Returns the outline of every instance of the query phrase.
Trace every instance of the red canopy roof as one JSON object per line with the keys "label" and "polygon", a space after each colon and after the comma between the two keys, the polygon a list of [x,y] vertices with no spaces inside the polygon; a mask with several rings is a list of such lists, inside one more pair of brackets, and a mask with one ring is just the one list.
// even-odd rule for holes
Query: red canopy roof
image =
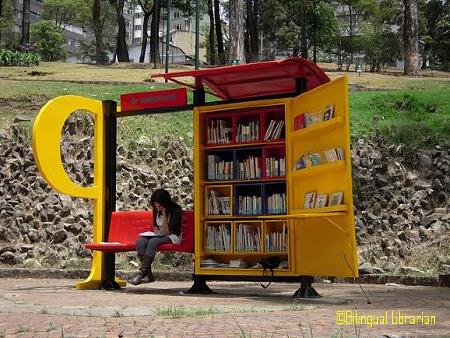
{"label": "red canopy roof", "polygon": [[[330,81],[327,75],[317,66],[306,59],[300,58],[290,58],[285,60],[263,62],[221,67],[211,68],[199,70],[165,73],[152,75],[152,77],[162,77],[167,79],[190,87],[196,89],[208,87],[218,96],[224,99],[241,99],[253,97],[260,97],[272,95],[287,94],[296,92],[296,85],[295,80],[299,78],[307,78],[307,91]],[[196,80],[194,85],[179,78],[193,76]]]}

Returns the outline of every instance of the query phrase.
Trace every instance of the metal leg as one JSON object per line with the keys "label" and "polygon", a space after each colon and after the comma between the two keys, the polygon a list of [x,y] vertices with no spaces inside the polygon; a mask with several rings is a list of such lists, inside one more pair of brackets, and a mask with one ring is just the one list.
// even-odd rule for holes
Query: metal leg
{"label": "metal leg", "polygon": [[301,276],[301,287],[291,296],[294,298],[313,298],[322,297],[318,293],[312,286],[312,282],[314,281],[314,277],[312,276]]}
{"label": "metal leg", "polygon": [[210,289],[206,283],[206,280],[202,277],[197,275],[193,275],[193,277],[194,283],[190,289],[184,292],[186,294],[210,294],[217,293]]}

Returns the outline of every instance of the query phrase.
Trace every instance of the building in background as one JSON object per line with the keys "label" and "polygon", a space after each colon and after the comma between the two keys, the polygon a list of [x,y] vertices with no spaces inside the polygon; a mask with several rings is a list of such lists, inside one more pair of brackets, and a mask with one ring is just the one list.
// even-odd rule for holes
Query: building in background
{"label": "building in background", "polygon": [[[182,12],[175,8],[171,8],[171,14],[169,40],[169,63],[180,64],[193,64],[195,52],[195,16],[185,17]],[[143,13],[140,6],[136,6],[134,9],[133,21],[129,23],[128,28],[130,31],[129,51],[131,62],[139,62],[143,32]],[[160,58],[163,63],[165,62],[165,49],[167,22],[166,20],[162,20],[159,27],[160,47]],[[148,40],[144,63],[148,63],[150,59],[150,41]],[[203,14],[200,18],[200,26],[209,24],[209,17]],[[206,50],[204,47],[200,49],[200,62],[206,62]],[[204,46],[206,37],[200,32],[200,46]],[[150,39],[151,17],[149,18],[148,34]]]}
{"label": "building in background", "polygon": [[[81,44],[81,41],[85,41],[91,38],[92,34],[80,27],[69,25],[64,28],[65,45],[67,53],[67,61],[72,62],[83,62],[83,56],[80,48]],[[12,38],[20,40],[22,28],[22,21],[23,15],[22,11],[23,7],[23,0],[15,0],[14,5],[14,15],[15,19],[11,34]],[[30,0],[30,26],[41,20],[42,6],[42,0]]]}
{"label": "building in background", "polygon": [[[195,52],[195,16],[185,17],[182,12],[172,7],[171,12],[171,27],[169,37],[169,63],[180,64],[193,64]],[[131,62],[139,62],[143,32],[143,13],[140,5],[134,6],[129,0],[124,7],[124,15],[126,26],[126,38]],[[87,42],[94,39],[92,32],[89,32],[83,28],[71,25],[67,25],[64,30],[65,44],[67,52],[67,61],[77,63],[85,62],[86,61],[81,49],[81,42]],[[23,0],[15,0],[14,5],[14,12],[15,20],[11,34],[13,38],[20,39],[22,26],[22,16]],[[42,0],[31,0],[30,5],[30,25],[39,21],[41,17],[42,7]],[[165,62],[166,20],[162,20],[159,27],[160,47],[161,62]],[[200,48],[200,62],[206,62],[206,48]],[[150,47],[150,41],[148,40],[145,58],[145,63],[149,63]],[[209,17],[205,15],[200,18],[200,26],[209,24]],[[200,46],[205,45],[205,36],[200,33]],[[151,18],[150,16],[148,32],[150,38],[150,30]],[[112,61],[113,53],[109,52],[109,56]]]}

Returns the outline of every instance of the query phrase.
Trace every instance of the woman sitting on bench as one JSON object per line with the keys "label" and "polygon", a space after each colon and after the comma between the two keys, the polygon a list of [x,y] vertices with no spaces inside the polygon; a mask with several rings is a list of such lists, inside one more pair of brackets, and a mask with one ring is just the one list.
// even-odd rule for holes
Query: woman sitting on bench
{"label": "woman sitting on bench", "polygon": [[141,236],[136,242],[136,246],[137,254],[140,260],[141,264],[138,272],[129,282],[134,285],[138,285],[145,282],[154,282],[155,280],[151,269],[151,265],[154,260],[158,248],[161,244],[168,243],[180,244],[181,240],[181,230],[182,210],[180,206],[172,200],[169,192],[162,188],[154,191],[151,197],[150,203],[153,209],[153,232],[157,234],[150,236]]}

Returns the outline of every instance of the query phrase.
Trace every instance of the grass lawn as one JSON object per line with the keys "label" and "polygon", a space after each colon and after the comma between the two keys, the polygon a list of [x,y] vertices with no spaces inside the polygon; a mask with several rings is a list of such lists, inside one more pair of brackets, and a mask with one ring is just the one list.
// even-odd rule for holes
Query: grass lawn
{"label": "grass lawn", "polygon": [[[377,91],[351,91],[350,96],[352,136],[359,137],[372,133],[377,128],[394,141],[405,143],[431,144],[439,140],[447,139],[450,132],[450,75],[445,73],[434,73],[440,77],[431,77],[429,73],[422,77],[415,78],[399,76],[397,71],[381,74],[364,73],[360,76],[353,72],[340,72],[327,68],[332,79],[343,74],[349,76],[349,83],[360,89],[377,89]],[[121,65],[101,66],[60,63],[43,63],[38,67],[0,67],[0,129],[11,123],[16,115],[25,115],[32,118],[47,101],[59,95],[78,95],[103,100],[109,99],[118,100],[121,93],[162,89],[176,86],[159,82],[143,82],[151,72],[162,72],[162,69],[153,69],[148,65]],[[147,117],[139,116],[119,119],[119,137],[122,142],[128,144],[137,140],[143,135],[151,139],[155,136],[182,136],[190,142],[192,138],[192,112],[183,112]]]}

